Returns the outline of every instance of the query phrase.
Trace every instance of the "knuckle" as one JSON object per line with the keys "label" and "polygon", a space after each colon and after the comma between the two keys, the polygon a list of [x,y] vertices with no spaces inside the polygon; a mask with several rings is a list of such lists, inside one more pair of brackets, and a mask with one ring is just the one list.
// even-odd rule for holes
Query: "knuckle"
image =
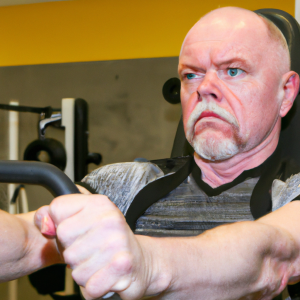
{"label": "knuckle", "polygon": [[76,283],[80,286],[85,286],[86,280],[85,280],[81,271],[75,268],[72,272],[72,277]]}
{"label": "knuckle", "polygon": [[116,210],[108,210],[100,216],[98,220],[94,224],[95,227],[97,227],[102,230],[110,230],[108,231],[114,230],[123,231],[124,227],[126,224],[126,222],[123,216]]}
{"label": "knuckle", "polygon": [[114,209],[118,207],[110,200],[108,196],[104,195],[100,195],[100,197],[98,201],[98,204],[101,208],[106,207],[108,209]]}
{"label": "knuckle", "polygon": [[100,195],[101,199],[101,201],[109,203],[112,203],[108,196],[104,195]]}
{"label": "knuckle", "polygon": [[70,264],[74,269],[74,265],[75,266],[77,261],[76,260],[77,255],[76,254],[74,250],[70,248],[66,249],[63,253],[64,261],[68,264]]}
{"label": "knuckle", "polygon": [[92,300],[96,298],[94,297],[92,298],[89,294],[85,287],[83,286],[80,287],[80,288],[82,295],[84,298],[84,299],[88,300]]}
{"label": "knuckle", "polygon": [[122,229],[124,229],[125,228],[127,224],[123,215],[118,211],[115,213],[114,220],[114,224],[117,228]]}
{"label": "knuckle", "polygon": [[90,201],[89,201],[93,206],[94,207],[96,206],[103,207],[103,205],[107,204],[112,203],[108,197],[104,195],[91,195]]}
{"label": "knuckle", "polygon": [[112,202],[109,200],[107,196],[97,195],[91,195],[89,200],[86,204],[85,209],[92,213],[93,214],[101,214],[106,211],[111,209],[112,206]]}
{"label": "knuckle", "polygon": [[67,228],[63,224],[59,224],[56,229],[56,234],[59,241],[64,244],[65,243],[68,241],[69,235]]}
{"label": "knuckle", "polygon": [[123,252],[118,254],[114,257],[114,258],[111,264],[111,267],[114,272],[118,274],[122,274],[123,275],[131,273],[131,272],[133,268],[133,257],[131,253],[127,252]]}
{"label": "knuckle", "polygon": [[109,200],[108,196],[104,195],[101,195],[101,201],[104,201],[108,203],[111,203],[110,198]]}
{"label": "knuckle", "polygon": [[51,203],[50,202],[49,209],[51,213],[51,215],[57,216],[61,210],[61,203],[62,205],[61,197],[59,197],[55,198]]}
{"label": "knuckle", "polygon": [[92,277],[87,283],[85,287],[85,292],[86,292],[85,296],[87,296],[87,299],[97,299],[101,297],[102,296],[99,290],[99,281],[95,282]]}

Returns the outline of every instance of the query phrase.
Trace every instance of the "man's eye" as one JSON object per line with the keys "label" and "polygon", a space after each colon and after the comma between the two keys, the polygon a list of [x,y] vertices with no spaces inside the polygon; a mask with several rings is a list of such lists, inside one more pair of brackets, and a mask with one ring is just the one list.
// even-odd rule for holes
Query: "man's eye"
{"label": "man's eye", "polygon": [[187,79],[190,79],[188,80],[196,78],[196,74],[192,73],[190,73],[186,75]]}
{"label": "man's eye", "polygon": [[244,71],[240,69],[236,68],[230,68],[227,70],[227,74],[232,77],[235,77],[243,73]]}

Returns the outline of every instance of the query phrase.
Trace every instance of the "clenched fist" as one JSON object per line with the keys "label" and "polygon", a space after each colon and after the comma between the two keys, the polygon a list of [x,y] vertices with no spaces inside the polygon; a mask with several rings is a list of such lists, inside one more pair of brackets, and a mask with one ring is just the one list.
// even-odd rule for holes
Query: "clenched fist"
{"label": "clenched fist", "polygon": [[58,242],[58,248],[64,260],[73,270],[72,275],[77,284],[81,286],[84,297],[89,300],[99,298],[109,292],[116,292],[124,299],[132,300],[141,299],[144,295],[152,293],[150,286],[150,268],[151,256],[142,244],[149,238],[140,236],[135,236],[127,224],[124,217],[117,207],[105,196],[97,195],[75,195],[59,196],[49,206],[45,206],[36,211],[35,222],[43,234],[56,235]]}

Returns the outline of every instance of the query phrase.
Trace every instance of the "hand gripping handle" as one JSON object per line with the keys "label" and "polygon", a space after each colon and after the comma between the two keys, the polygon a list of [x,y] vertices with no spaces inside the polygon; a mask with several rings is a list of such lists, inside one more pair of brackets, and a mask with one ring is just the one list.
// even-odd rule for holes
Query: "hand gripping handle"
{"label": "hand gripping handle", "polygon": [[[53,196],[58,197],[56,196],[71,194],[80,193],[74,183],[70,180],[68,176],[59,169],[51,164],[39,162],[17,161],[0,161],[0,182],[5,183],[17,183],[39,185],[44,187],[51,192]],[[111,297],[115,293],[111,292],[106,294],[103,298],[104,299]]]}

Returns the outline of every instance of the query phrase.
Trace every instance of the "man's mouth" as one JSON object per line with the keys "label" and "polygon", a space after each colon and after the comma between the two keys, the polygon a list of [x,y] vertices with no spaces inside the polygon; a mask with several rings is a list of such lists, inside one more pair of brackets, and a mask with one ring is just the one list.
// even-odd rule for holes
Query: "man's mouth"
{"label": "man's mouth", "polygon": [[202,112],[198,119],[196,123],[202,119],[204,118],[211,117],[217,118],[222,120],[226,122],[227,122],[226,120],[219,115],[211,111],[206,111]]}
{"label": "man's mouth", "polygon": [[227,111],[226,109],[219,106],[213,101],[206,102],[205,98],[202,102],[199,102],[189,116],[185,126],[186,128],[186,135],[189,142],[193,141],[194,137],[202,132],[207,129],[213,129],[217,131],[228,132],[232,133],[233,129],[237,132],[239,132],[239,124],[237,120],[234,115]]}

